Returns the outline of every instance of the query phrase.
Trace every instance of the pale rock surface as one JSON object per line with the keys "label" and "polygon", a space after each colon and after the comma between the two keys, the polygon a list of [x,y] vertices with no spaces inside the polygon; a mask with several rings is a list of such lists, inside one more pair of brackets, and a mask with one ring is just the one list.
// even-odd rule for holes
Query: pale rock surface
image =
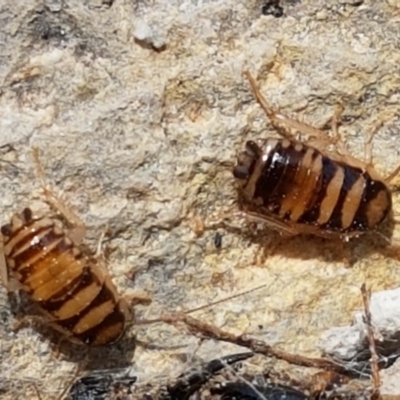
{"label": "pale rock surface", "polygon": [[[338,361],[344,362],[349,368],[362,370],[370,361],[369,341],[364,309],[354,313],[352,324],[348,326],[329,328],[322,336],[320,347],[323,352]],[[399,356],[399,350],[400,314],[398,306],[400,299],[400,288],[396,289],[372,293],[370,301],[371,325],[372,323],[375,345],[380,356],[386,358],[388,363]],[[390,378],[393,382],[393,374],[390,370],[381,372],[386,376],[384,383]],[[396,362],[391,368],[397,371],[398,367]]]}
{"label": "pale rock surface", "polygon": [[[199,219],[206,223],[235,207],[237,197],[230,166],[246,140],[273,134],[241,71],[250,69],[270,102],[286,113],[300,113],[301,118],[319,127],[327,123],[339,101],[345,105],[341,130],[355,156],[362,157],[364,134],[383,121],[374,141],[374,154],[377,170],[388,174],[399,162],[399,74],[400,56],[399,5],[395,2],[365,0],[359,7],[350,2],[317,0],[283,1],[284,17],[261,16],[261,0],[180,0],[106,1],[94,0],[48,1],[2,0],[0,6],[0,188],[1,223],[7,222],[13,213],[28,205],[37,211],[47,212],[35,174],[29,147],[39,146],[47,178],[88,225],[87,243],[94,249],[106,223],[111,231],[105,245],[109,254],[109,271],[122,294],[134,290],[146,292],[152,297],[152,305],[136,307],[136,319],[154,319],[163,312],[191,309],[246,292],[192,315],[236,333],[248,333],[295,354],[320,356],[317,344],[323,332],[332,327],[346,325],[362,303],[360,287],[364,282],[376,292],[400,286],[399,257],[382,251],[382,243],[375,237],[356,240],[348,246],[355,263],[350,269],[343,266],[344,253],[336,243],[310,238],[279,239],[279,235],[267,230],[251,237],[247,223],[235,217],[231,223],[239,229],[217,228],[223,237],[221,251],[212,244],[217,229],[209,229],[199,238],[194,231]],[[57,357],[47,329],[29,325],[17,332],[11,330],[14,321],[5,292],[1,289],[0,361],[0,388],[3,399],[35,396],[34,382],[43,398],[54,398],[72,379],[78,365],[84,364],[85,354],[80,348]],[[94,369],[125,367],[142,382],[158,383],[159,377],[174,377],[195,359],[206,360],[241,350],[215,341],[201,341],[162,323],[130,327],[127,338],[135,333],[139,341],[135,351],[130,353],[124,343],[109,350],[97,350],[97,359],[85,366]],[[267,255],[263,263],[254,263],[254,256],[264,245]],[[394,195],[394,210],[399,210],[398,194]],[[302,368],[293,371],[302,376]]]}

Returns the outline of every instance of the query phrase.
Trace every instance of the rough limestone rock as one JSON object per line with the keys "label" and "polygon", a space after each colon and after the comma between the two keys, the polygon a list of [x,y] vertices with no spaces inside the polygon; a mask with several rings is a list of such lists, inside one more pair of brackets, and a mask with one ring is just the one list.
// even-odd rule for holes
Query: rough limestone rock
{"label": "rough limestone rock", "polygon": [[[1,0],[0,8],[0,185],[1,224],[8,222],[11,215],[29,205],[35,212],[50,213],[42,198],[31,155],[31,146],[39,147],[47,181],[83,219],[88,229],[85,243],[94,251],[101,234],[108,225],[108,234],[103,245],[113,280],[122,294],[137,292],[151,296],[152,304],[135,308],[137,321],[156,319],[161,314],[207,306],[191,315],[232,332],[250,334],[286,351],[309,356],[320,356],[319,342],[325,330],[350,323],[354,311],[362,307],[360,287],[364,282],[373,292],[397,288],[400,282],[398,253],[384,249],[385,240],[374,235],[344,244],[308,237],[285,238],[265,228],[260,230],[235,215],[224,226],[213,223],[224,214],[237,212],[237,195],[231,168],[246,140],[275,134],[241,73],[248,68],[257,79],[266,98],[284,113],[293,114],[315,126],[327,125],[338,103],[345,105],[340,131],[354,155],[363,158],[365,135],[379,125],[373,144],[376,169],[386,175],[399,163],[400,74],[400,9],[397,1],[281,0],[282,13],[257,0],[135,0],[51,0],[43,1]],[[78,367],[89,370],[124,369],[141,384],[156,384],[181,373],[195,361],[205,361],[244,349],[211,340],[200,341],[194,336],[163,323],[130,325],[125,343],[90,353],[58,341],[46,325],[29,322],[16,333],[12,328],[19,318],[12,314],[27,305],[0,289],[0,388],[2,399],[33,398],[38,389],[42,399],[55,398],[74,378]],[[274,363],[275,367],[301,378],[308,371]],[[214,247],[215,234],[222,234],[221,249]],[[394,194],[394,210],[400,210],[398,195]],[[399,230],[394,228],[393,241],[400,240]],[[353,261],[351,268],[343,261],[348,255]],[[208,228],[200,235],[203,222]]]}

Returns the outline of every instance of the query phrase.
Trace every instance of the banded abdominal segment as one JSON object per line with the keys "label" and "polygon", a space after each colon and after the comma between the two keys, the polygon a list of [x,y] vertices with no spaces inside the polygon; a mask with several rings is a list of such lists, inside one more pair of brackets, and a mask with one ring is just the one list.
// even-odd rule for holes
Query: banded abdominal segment
{"label": "banded abdominal segment", "polygon": [[291,225],[316,227],[315,234],[336,233],[342,235],[360,233],[376,229],[390,213],[392,204],[390,191],[382,180],[373,179],[367,171],[333,159],[323,154],[315,148],[293,140],[283,139],[269,139],[259,144],[251,141],[247,142],[245,151],[239,154],[237,165],[234,170],[234,176],[241,181],[240,189],[243,200],[254,208],[260,215],[264,214]]}
{"label": "banded abdominal segment", "polygon": [[34,217],[29,209],[25,209],[21,214],[14,215],[10,224],[4,225],[1,229],[4,248],[4,256],[9,274],[20,283],[23,291],[38,305],[42,312],[50,318],[50,322],[54,327],[63,332],[72,340],[89,345],[103,345],[110,344],[116,341],[123,335],[129,311],[126,302],[120,298],[110,278],[97,262],[83,254],[75,244],[53,219]]}

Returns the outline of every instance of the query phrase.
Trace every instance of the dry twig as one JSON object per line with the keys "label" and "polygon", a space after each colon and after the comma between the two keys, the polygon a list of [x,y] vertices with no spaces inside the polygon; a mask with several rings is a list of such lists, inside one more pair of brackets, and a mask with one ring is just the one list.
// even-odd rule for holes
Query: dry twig
{"label": "dry twig", "polygon": [[367,291],[365,283],[361,287],[361,292],[363,300],[365,315],[364,321],[367,327],[367,331],[369,343],[369,347],[371,355],[371,365],[374,390],[371,398],[376,400],[381,398],[379,389],[381,384],[380,379],[378,362],[379,358],[377,353],[376,348],[373,330],[372,323],[372,319],[370,309],[369,293]]}
{"label": "dry twig", "polygon": [[210,339],[214,339],[231,343],[250,349],[254,353],[262,354],[269,357],[274,357],[295,365],[310,367],[333,371],[340,373],[347,373],[346,369],[341,365],[339,365],[330,360],[322,358],[311,358],[299,355],[292,354],[275,348],[259,340],[243,335],[235,335],[212,325],[203,322],[186,314],[179,313],[160,316],[160,320],[179,328],[183,323],[189,331],[195,335],[199,335],[203,338]]}

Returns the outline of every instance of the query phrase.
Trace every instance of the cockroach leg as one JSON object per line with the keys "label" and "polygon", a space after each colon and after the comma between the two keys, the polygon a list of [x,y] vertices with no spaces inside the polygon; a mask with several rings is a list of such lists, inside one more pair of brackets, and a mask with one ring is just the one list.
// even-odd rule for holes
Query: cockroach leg
{"label": "cockroach leg", "polygon": [[339,126],[342,114],[344,110],[344,106],[340,103],[338,103],[335,108],[335,110],[331,120],[332,141],[335,146],[336,151],[342,155],[349,156],[350,154],[347,148],[345,141],[342,137],[339,131]]}
{"label": "cockroach leg", "polygon": [[373,149],[373,145],[372,141],[374,136],[378,129],[382,126],[382,122],[380,122],[367,134],[365,135],[364,150],[364,158],[366,165],[373,166],[373,155],[372,153]]}
{"label": "cockroach leg", "polygon": [[[324,130],[320,129],[315,129],[308,140],[304,141],[306,144],[317,149],[322,153],[326,153],[328,145],[333,146],[331,153],[335,154],[337,159],[346,162],[346,160],[353,160],[354,158],[350,153],[347,148],[346,143],[339,131],[340,120],[344,110],[344,106],[340,103],[338,103],[335,108],[334,112],[330,120],[330,124],[332,135],[333,136],[329,136]],[[359,160],[356,161],[359,163]]]}
{"label": "cockroach leg", "polygon": [[297,140],[293,132],[297,132],[308,137],[304,142],[306,144],[324,152],[329,145],[333,145],[338,154],[345,155],[349,154],[338,131],[339,120],[344,108],[341,104],[337,105],[334,113],[331,119],[331,126],[333,137],[330,137],[324,130],[314,127],[282,114],[271,106],[261,93],[255,80],[247,70],[244,73],[250,84],[256,99],[265,112],[270,121],[276,130],[281,136],[290,140]]}
{"label": "cockroach leg", "polygon": [[392,181],[400,172],[400,165],[398,165],[388,176],[384,178],[385,183],[389,185]]}
{"label": "cockroach leg", "polygon": [[385,121],[383,120],[379,120],[372,128],[369,132],[365,133],[364,150],[364,160],[366,164],[367,165],[373,167],[373,138],[378,131],[383,125]]}
{"label": "cockroach leg", "polygon": [[[364,149],[365,153],[364,160],[365,158],[365,163],[368,167],[372,168],[374,167],[373,162],[373,137],[382,126],[385,121],[379,121],[371,130],[368,134],[365,135],[366,137],[364,144]],[[400,165],[399,165],[383,179],[387,185],[391,184],[393,179],[400,173]]]}
{"label": "cockroach leg", "polygon": [[340,142],[341,140],[341,136],[339,132],[339,123],[341,119],[341,115],[343,114],[344,109],[343,105],[339,103],[339,104],[336,105],[334,113],[331,120],[331,127],[333,136],[333,140],[337,141],[335,142]]}
{"label": "cockroach leg", "polygon": [[274,119],[276,115],[276,111],[272,108],[265,98],[261,93],[255,80],[248,70],[247,70],[243,72],[249,82],[255,97],[258,102],[262,108],[265,112],[269,119]]}
{"label": "cockroach leg", "polygon": [[36,323],[38,324],[42,324],[46,321],[45,320],[42,316],[34,315],[20,315],[17,320],[13,323],[12,328],[13,332],[17,332],[22,329],[26,327]]}
{"label": "cockroach leg", "polygon": [[32,150],[36,170],[36,174],[40,182],[45,200],[51,208],[62,216],[71,227],[68,231],[69,238],[78,246],[83,240],[86,233],[86,226],[82,220],[55,194],[53,190],[49,189],[45,179],[45,177],[42,165],[40,161],[39,152],[38,148],[33,147]]}
{"label": "cockroach leg", "polygon": [[[364,142],[365,150],[365,162],[368,167],[373,168],[373,138],[377,131],[382,127],[383,123],[383,121],[381,121],[375,125],[373,129],[366,135],[365,144]],[[400,165],[399,165],[391,172],[390,172],[388,176],[383,179],[386,184],[389,185],[392,181],[400,172]]]}
{"label": "cockroach leg", "polygon": [[237,214],[247,219],[257,223],[263,223],[267,225],[272,229],[276,230],[289,236],[295,236],[300,233],[294,228],[288,225],[283,222],[279,221],[272,217],[268,217],[267,215],[262,215],[254,212],[244,211],[239,211]]}
{"label": "cockroach leg", "polygon": [[7,266],[4,251],[4,241],[3,236],[0,231],[0,278],[3,284],[7,289],[8,291],[9,285],[8,269]]}
{"label": "cockroach leg", "polygon": [[252,76],[249,71],[244,71],[244,74],[248,80],[252,89],[254,95],[256,99],[266,114],[272,124],[278,133],[283,137],[289,139],[293,139],[294,137],[291,131],[286,127],[290,126],[289,118],[281,114],[271,106],[265,98],[261,93],[255,80]]}
{"label": "cockroach leg", "polygon": [[68,230],[68,237],[77,245],[81,244],[85,236],[86,232],[86,226],[82,220],[70,209],[52,192],[47,189],[45,193],[46,202],[54,208],[68,223],[71,226]]}
{"label": "cockroach leg", "polygon": [[140,292],[136,292],[132,294],[126,294],[124,295],[124,299],[130,308],[132,308],[136,305],[148,305],[152,302],[152,298],[146,293]]}
{"label": "cockroach leg", "polygon": [[109,228],[107,224],[103,229],[100,235],[96,248],[96,252],[94,256],[97,260],[101,261],[105,261],[103,246],[104,239],[108,232],[108,230]]}

